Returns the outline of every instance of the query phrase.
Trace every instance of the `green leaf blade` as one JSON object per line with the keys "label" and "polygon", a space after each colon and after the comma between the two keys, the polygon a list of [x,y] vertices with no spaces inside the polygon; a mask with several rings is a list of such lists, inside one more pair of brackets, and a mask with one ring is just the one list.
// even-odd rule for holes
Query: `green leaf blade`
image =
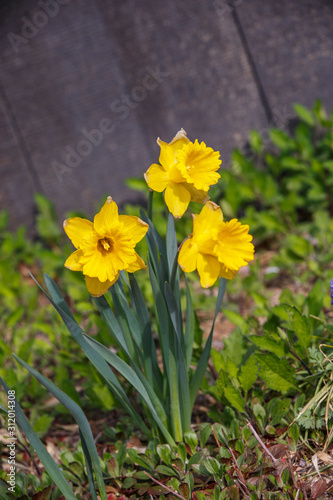
{"label": "green leaf blade", "polygon": [[74,338],[93,365],[106,381],[118,400],[131,416],[138,426],[147,436],[151,435],[149,430],[131,404],[127,396],[113,372],[103,358],[96,353],[87,342],[82,335],[84,332],[77,323],[64,300],[55,282],[48,276],[47,277],[48,281],[46,281],[51,297],[49,297],[32,275],[33,280],[55,308],[61,317],[70,333]]}
{"label": "green leaf blade", "polygon": [[238,379],[244,392],[247,393],[252,387],[257,378],[258,370],[254,355],[251,355],[248,359],[246,363],[242,366],[239,374]]}
{"label": "green leaf blade", "polygon": [[278,391],[284,394],[291,390],[298,390],[297,383],[293,371],[288,362],[285,358],[280,359],[273,354],[265,354],[256,353],[255,357],[260,369],[259,375],[271,389]]}
{"label": "green leaf blade", "polygon": [[277,340],[274,339],[270,337],[266,334],[262,335],[264,336],[255,335],[251,335],[250,339],[254,344],[262,349],[266,350],[270,352],[271,352],[279,357],[285,356],[286,354],[286,349],[285,344],[281,343],[281,339]]}
{"label": "green leaf blade", "polygon": [[[79,426],[88,455],[86,455],[86,461],[88,466],[91,462],[92,463],[99,488],[101,497],[103,500],[107,500],[107,496],[102,472],[93,436],[88,422],[81,408],[66,394],[58,388],[49,380],[14,354],[13,353],[14,358],[24,367],[55,397],[64,405],[71,414]],[[90,483],[90,489],[93,497],[97,499],[93,484]]]}
{"label": "green leaf blade", "polygon": [[112,365],[123,377],[127,379],[130,383],[139,393],[147,405],[155,421],[161,430],[168,442],[172,446],[176,445],[167,429],[166,418],[166,413],[161,402],[156,395],[149,383],[137,367],[131,367],[114,353],[92,338],[86,335],[83,336],[89,344],[104,360]]}
{"label": "green leaf blade", "polygon": [[213,333],[215,324],[216,318],[221,307],[226,287],[227,280],[225,278],[221,278],[218,293],[216,304],[215,313],[210,333],[199,361],[191,381],[190,384],[190,393],[191,409],[192,409],[206,371],[211,349]]}
{"label": "green leaf blade", "polygon": [[224,395],[231,405],[240,412],[243,413],[245,412],[245,400],[241,395],[240,391],[239,391],[234,387],[231,385],[227,386],[229,387],[225,387],[224,391]]}
{"label": "green leaf blade", "polygon": [[[67,500],[77,500],[77,499],[63,475],[61,471],[38,437],[33,428],[25,416],[20,406],[17,401],[15,401],[16,419],[17,423],[28,439],[31,445],[34,449],[49,475]],[[0,376],[0,382],[8,394],[9,389]]]}

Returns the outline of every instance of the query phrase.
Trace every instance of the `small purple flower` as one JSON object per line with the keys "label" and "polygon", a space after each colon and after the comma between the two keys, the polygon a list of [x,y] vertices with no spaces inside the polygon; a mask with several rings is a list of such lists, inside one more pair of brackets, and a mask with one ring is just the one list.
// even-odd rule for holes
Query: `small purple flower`
{"label": "small purple flower", "polygon": [[332,298],[331,302],[331,305],[333,305],[333,278],[330,283],[331,295],[331,300]]}

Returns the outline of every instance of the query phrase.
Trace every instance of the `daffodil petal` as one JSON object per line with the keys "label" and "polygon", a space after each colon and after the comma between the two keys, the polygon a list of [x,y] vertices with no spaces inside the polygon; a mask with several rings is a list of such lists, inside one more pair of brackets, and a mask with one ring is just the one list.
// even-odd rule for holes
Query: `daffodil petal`
{"label": "daffodil petal", "polygon": [[167,187],[165,191],[165,201],[167,206],[170,212],[177,218],[181,217],[185,212],[191,199],[191,196],[188,190],[181,184],[174,183],[170,183]]}
{"label": "daffodil petal", "polygon": [[119,220],[124,226],[126,232],[133,242],[135,244],[142,240],[149,228],[149,225],[142,221],[139,217],[133,216],[120,215]]}
{"label": "daffodil petal", "polygon": [[111,197],[109,196],[106,201],[104,205],[99,213],[95,215],[94,220],[94,228],[96,232],[100,235],[105,235],[109,233],[111,228],[118,222],[118,209],[117,204],[113,201]]}
{"label": "daffodil petal", "polygon": [[176,162],[176,156],[177,152],[183,148],[186,144],[190,142],[186,135],[186,133],[182,128],[172,140],[169,144],[163,141],[158,138],[157,141],[161,149],[159,159],[160,164],[164,166],[166,170],[172,165]]}
{"label": "daffodil petal", "polygon": [[199,254],[197,260],[197,267],[200,278],[200,283],[203,288],[208,288],[213,286],[219,276],[220,270],[220,264],[216,256],[209,255],[203,254]]}
{"label": "daffodil petal", "polygon": [[238,271],[231,270],[227,268],[224,264],[221,264],[219,276],[228,279],[234,279],[236,276],[238,272]]}
{"label": "daffodil petal", "polygon": [[104,282],[101,282],[98,278],[94,278],[87,276],[85,276],[85,280],[88,291],[92,296],[97,297],[98,297],[106,293],[107,291],[119,277],[119,272],[116,277],[112,282],[108,280]]}
{"label": "daffodil petal", "polygon": [[192,184],[188,184],[187,187],[187,188],[191,195],[191,201],[199,203],[204,204],[209,200],[209,195],[208,197],[207,191],[201,190],[196,189]]}
{"label": "daffodil petal", "polygon": [[198,251],[196,245],[193,244],[191,237],[184,241],[180,249],[178,257],[178,262],[183,271],[188,272],[193,272],[197,267],[197,263]]}
{"label": "daffodil petal", "polygon": [[94,235],[94,231],[93,224],[89,220],[78,217],[76,217],[65,220],[63,224],[64,229],[67,235],[70,239],[75,247],[78,248],[87,241]]}
{"label": "daffodil petal", "polygon": [[215,231],[222,227],[223,219],[223,215],[220,206],[209,200],[204,206],[199,214],[194,216],[193,227],[193,232],[199,234],[211,230]]}
{"label": "daffodil petal", "polygon": [[[187,143],[190,142],[188,138],[187,139],[187,134],[185,130],[182,128],[181,128],[170,142],[169,144],[175,146],[173,145],[177,145],[177,149],[179,149],[178,145],[179,145],[180,142],[178,141],[181,141],[182,145]],[[158,140],[157,143],[159,140],[158,138]]]}
{"label": "daffodil petal", "polygon": [[162,192],[166,189],[168,182],[168,176],[166,171],[163,166],[156,164],[152,164],[144,175],[148,187],[154,191],[158,192]]}
{"label": "daffodil petal", "polygon": [[136,255],[136,260],[129,265],[129,266],[124,270],[131,273],[133,273],[138,270],[146,268],[146,264],[145,263],[137,253]]}
{"label": "daffodil petal", "polygon": [[82,271],[83,267],[82,263],[80,263],[80,259],[81,259],[83,254],[82,250],[77,250],[71,254],[67,259],[64,265],[69,269],[73,271]]}

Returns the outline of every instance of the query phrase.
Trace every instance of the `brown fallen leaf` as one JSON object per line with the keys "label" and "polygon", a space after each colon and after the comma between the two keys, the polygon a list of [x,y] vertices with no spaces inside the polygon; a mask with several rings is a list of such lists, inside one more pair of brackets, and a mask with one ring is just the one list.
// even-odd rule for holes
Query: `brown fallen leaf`
{"label": "brown fallen leaf", "polygon": [[312,485],[311,490],[311,499],[315,500],[316,499],[320,497],[327,489],[327,484],[325,480],[321,478]]}
{"label": "brown fallen leaf", "polygon": [[132,448],[139,452],[140,453],[145,453],[147,446],[142,445],[142,444],[139,438],[132,436],[128,441],[126,444],[126,448]]}
{"label": "brown fallen leaf", "polygon": [[105,488],[108,495],[111,496],[112,494],[117,495],[119,493],[117,489],[110,485],[106,485]]}
{"label": "brown fallen leaf", "polygon": [[333,464],[333,458],[327,453],[320,451],[318,451],[317,454],[318,459],[322,460],[325,463],[329,464]]}
{"label": "brown fallen leaf", "polygon": [[270,452],[274,457],[276,459],[278,459],[286,456],[286,446],[283,444],[278,444],[271,446],[268,448]]}

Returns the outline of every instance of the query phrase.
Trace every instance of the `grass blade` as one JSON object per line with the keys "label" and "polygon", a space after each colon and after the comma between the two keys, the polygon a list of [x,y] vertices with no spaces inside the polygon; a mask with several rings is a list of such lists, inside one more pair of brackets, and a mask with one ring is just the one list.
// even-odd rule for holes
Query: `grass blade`
{"label": "grass blade", "polygon": [[[16,399],[15,400],[15,404],[16,420],[18,425],[25,435],[36,452],[45,469],[56,485],[67,500],[77,500],[77,499],[63,475],[61,471],[38,437],[30,423],[24,414]],[[9,389],[0,376],[0,383],[8,394]]]}
{"label": "grass blade", "polygon": [[182,429],[182,424],[178,377],[179,370],[177,361],[178,357],[177,345],[174,337],[176,336],[170,315],[162,292],[153,270],[149,258],[148,261],[150,277],[158,319],[160,341],[164,367],[164,376],[167,380],[170,398],[170,413],[173,432],[173,435],[177,441],[181,441],[183,436]]}
{"label": "grass blade", "polygon": [[128,381],[138,392],[146,404],[156,423],[169,444],[173,447],[175,446],[175,442],[167,429],[167,426],[165,410],[148,382],[140,371],[131,367],[114,353],[92,338],[84,334],[84,337],[90,345]]}
{"label": "grass blade", "polygon": [[168,262],[169,272],[169,282],[177,303],[178,308],[180,317],[180,321],[182,321],[182,317],[180,295],[180,280],[179,276],[178,255],[178,249],[176,232],[175,227],[175,221],[173,216],[170,212],[168,215],[167,229],[166,240],[166,245]]}
{"label": "grass blade", "polygon": [[[85,451],[89,454],[85,455],[87,464],[92,463],[99,489],[100,495],[103,500],[107,500],[107,494],[105,489],[105,485],[99,459],[91,430],[88,421],[79,405],[72,400],[69,396],[58,388],[49,380],[14,354],[13,353],[14,358],[34,376],[46,389],[64,405],[71,414],[79,426],[85,447]],[[95,491],[94,485],[91,485],[91,491]],[[97,499],[96,495],[93,497]]]}
{"label": "grass blade", "polygon": [[174,437],[178,441],[182,440],[182,424],[178,377],[177,351],[175,341],[175,333],[165,300],[153,270],[149,258],[148,263],[150,275],[150,279],[152,287],[157,315],[158,316],[159,334],[163,359],[164,371],[164,377],[167,381],[170,400],[170,415]]}
{"label": "grass blade", "polygon": [[193,352],[194,337],[195,327],[195,317],[190,289],[187,279],[185,275],[186,291],[186,298],[187,302],[186,309],[186,319],[184,339],[186,358],[186,364],[187,370],[189,369],[191,364]]}
{"label": "grass blade", "polygon": [[115,309],[118,322],[122,330],[128,348],[130,360],[133,365],[134,362],[137,366],[141,366],[142,358],[142,353],[141,348],[137,341],[137,332],[139,328],[137,320],[132,315],[127,299],[122,296],[120,287],[116,283],[111,287],[110,291]]}
{"label": "grass blade", "polygon": [[173,266],[178,250],[177,240],[176,235],[175,224],[173,215],[169,211],[167,223],[166,243],[167,263],[168,261],[169,276],[171,276]]}
{"label": "grass blade", "polygon": [[88,450],[86,444],[84,437],[82,434],[80,427],[79,429],[79,433],[82,446],[82,449],[85,457],[87,470],[87,475],[89,483],[90,490],[93,498],[94,500],[97,499],[94,487],[93,488],[94,483],[93,472],[93,468],[91,458]]}
{"label": "grass blade", "polygon": [[158,254],[157,248],[153,235],[152,223],[150,224],[148,223],[152,221],[148,218],[143,210],[140,210],[140,216],[143,221],[149,224],[149,230],[148,231],[145,236],[148,246],[148,253],[150,256],[154,270],[156,274],[159,278],[159,281],[163,280],[163,276],[160,275],[159,259]]}
{"label": "grass blade", "polygon": [[[139,415],[134,409],[115,375],[103,358],[94,350],[91,347],[83,337],[83,331],[74,318],[72,314],[68,315],[66,311],[69,310],[55,282],[48,276],[47,286],[51,295],[50,298],[31,274],[33,280],[55,308],[62,318],[69,331],[76,341],[80,346],[87,357],[92,363],[97,370],[107,382],[111,390],[121,404],[131,416],[140,429],[148,436],[150,436],[150,431],[144,423]],[[53,301],[53,296],[57,302]]]}
{"label": "grass blade", "polygon": [[169,284],[166,282],[164,286],[164,293],[165,299],[169,313],[174,329],[176,332],[183,354],[185,350],[183,334],[183,329],[179,314],[179,312],[174,294],[173,293]]}
{"label": "grass blade", "polygon": [[150,319],[147,307],[141,291],[138,285],[134,275],[130,272],[129,277],[131,289],[133,305],[137,315],[140,327],[143,352],[147,378],[154,387],[156,392],[160,393],[163,383],[162,374],[158,364],[157,354],[152,332],[151,327]]}
{"label": "grass blade", "polygon": [[151,255],[153,265],[155,272],[158,277],[160,285],[161,286],[164,281],[168,281],[168,262],[166,248],[163,240],[156,230],[152,222],[146,215],[143,210],[140,210],[140,215],[141,219],[149,225],[149,229],[146,235],[146,239],[148,244],[149,255]]}
{"label": "grass blade", "polygon": [[221,307],[226,287],[227,280],[225,278],[221,278],[218,293],[214,317],[210,333],[199,361],[191,381],[190,384],[190,393],[191,409],[192,409],[198,392],[205,374],[210,354],[212,342],[212,338],[216,319],[218,313]]}
{"label": "grass blade", "polygon": [[[58,287],[52,278],[46,273],[43,274],[44,281],[54,303],[59,307],[74,321],[76,321],[73,315],[63,297]],[[41,290],[46,296],[49,300],[49,298],[45,292],[30,272],[30,275],[34,281]]]}
{"label": "grass blade", "polygon": [[148,259],[148,265],[150,278],[154,299],[157,317],[158,317],[159,337],[161,348],[162,355],[163,359],[164,375],[168,378],[169,368],[169,335],[170,337],[169,331],[172,326],[170,320],[165,302],[157,279],[152,265],[150,257]]}
{"label": "grass blade", "polygon": [[127,355],[130,358],[129,350],[122,330],[119,325],[118,321],[105,297],[101,296],[102,297],[94,297],[93,299],[99,310],[106,324],[112,335],[118,344],[118,345]]}
{"label": "grass blade", "polygon": [[174,329],[171,333],[172,337],[170,343],[174,359],[178,369],[175,373],[170,366],[170,377],[174,378],[170,383],[171,387],[177,384],[179,390],[178,396],[180,405],[180,410],[182,422],[182,429],[184,433],[190,431],[191,417],[191,411],[189,387],[188,374],[186,366],[184,338],[181,324],[179,318],[179,313],[174,295],[169,284],[165,282],[165,298]]}

